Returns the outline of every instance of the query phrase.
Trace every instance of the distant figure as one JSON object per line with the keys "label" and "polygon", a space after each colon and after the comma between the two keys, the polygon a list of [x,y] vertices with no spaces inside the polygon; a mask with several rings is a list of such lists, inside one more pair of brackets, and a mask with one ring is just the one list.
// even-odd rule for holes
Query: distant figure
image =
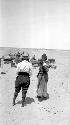
{"label": "distant figure", "polygon": [[20,57],[20,52],[17,52],[16,57]]}
{"label": "distant figure", "polygon": [[4,63],[4,59],[2,57],[1,62],[1,67],[3,70]]}
{"label": "distant figure", "polygon": [[31,58],[34,60],[36,60],[35,55]]}
{"label": "distant figure", "polygon": [[18,96],[19,91],[20,93],[21,87],[22,89],[22,107],[24,107],[25,97],[26,99],[26,94],[30,84],[30,77],[32,73],[32,66],[30,62],[29,63],[29,59],[27,56],[22,62],[18,63],[17,68],[17,72],[16,70],[17,76],[15,82],[15,89],[13,101],[13,107],[15,105],[15,101],[17,96]]}
{"label": "distant figure", "polygon": [[48,75],[49,67],[46,63],[47,57],[45,54],[43,57],[42,55],[42,58],[39,63],[39,72],[37,76],[38,77],[38,81],[37,92],[37,97],[39,98],[46,99],[47,97],[47,89]]}

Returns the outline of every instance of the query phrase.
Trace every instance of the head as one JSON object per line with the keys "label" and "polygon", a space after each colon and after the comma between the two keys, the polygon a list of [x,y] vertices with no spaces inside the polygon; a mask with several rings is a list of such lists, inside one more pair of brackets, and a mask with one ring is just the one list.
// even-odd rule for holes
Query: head
{"label": "head", "polygon": [[42,55],[42,60],[45,61],[47,60],[47,57],[45,53]]}

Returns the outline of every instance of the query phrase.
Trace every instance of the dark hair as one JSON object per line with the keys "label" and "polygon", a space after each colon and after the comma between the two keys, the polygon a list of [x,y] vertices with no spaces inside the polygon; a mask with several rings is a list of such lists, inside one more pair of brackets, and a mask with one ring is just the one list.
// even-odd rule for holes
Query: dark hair
{"label": "dark hair", "polygon": [[43,61],[47,60],[47,57],[45,53],[42,55],[42,59]]}

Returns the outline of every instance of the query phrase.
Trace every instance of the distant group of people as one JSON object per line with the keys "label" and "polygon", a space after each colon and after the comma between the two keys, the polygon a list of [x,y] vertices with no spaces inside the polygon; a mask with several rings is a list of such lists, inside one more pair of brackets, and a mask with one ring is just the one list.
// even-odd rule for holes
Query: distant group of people
{"label": "distant group of people", "polygon": [[[29,61],[29,57],[28,56],[23,60],[21,60],[23,61],[17,64],[17,69],[16,70],[17,76],[15,82],[15,90],[13,100],[13,107],[15,105],[16,97],[17,97],[19,92],[20,92],[20,91],[22,87],[22,107],[24,107],[25,100],[27,91],[29,87],[30,83],[30,78],[32,74],[32,65]],[[47,58],[46,54],[43,54],[41,59],[39,61],[39,71],[37,75],[38,80],[37,91],[37,98],[40,99],[41,98],[42,99],[47,98],[47,88],[48,76],[49,66],[47,62],[46,64]]]}

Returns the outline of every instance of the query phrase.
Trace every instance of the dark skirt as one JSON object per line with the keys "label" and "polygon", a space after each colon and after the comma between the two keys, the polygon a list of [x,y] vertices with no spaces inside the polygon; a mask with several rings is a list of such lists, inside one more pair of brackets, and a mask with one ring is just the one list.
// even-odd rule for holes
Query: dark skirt
{"label": "dark skirt", "polygon": [[39,73],[38,80],[37,92],[37,96],[42,97],[47,97],[47,87],[48,77],[48,73],[47,75],[45,74],[42,75],[40,74]]}

